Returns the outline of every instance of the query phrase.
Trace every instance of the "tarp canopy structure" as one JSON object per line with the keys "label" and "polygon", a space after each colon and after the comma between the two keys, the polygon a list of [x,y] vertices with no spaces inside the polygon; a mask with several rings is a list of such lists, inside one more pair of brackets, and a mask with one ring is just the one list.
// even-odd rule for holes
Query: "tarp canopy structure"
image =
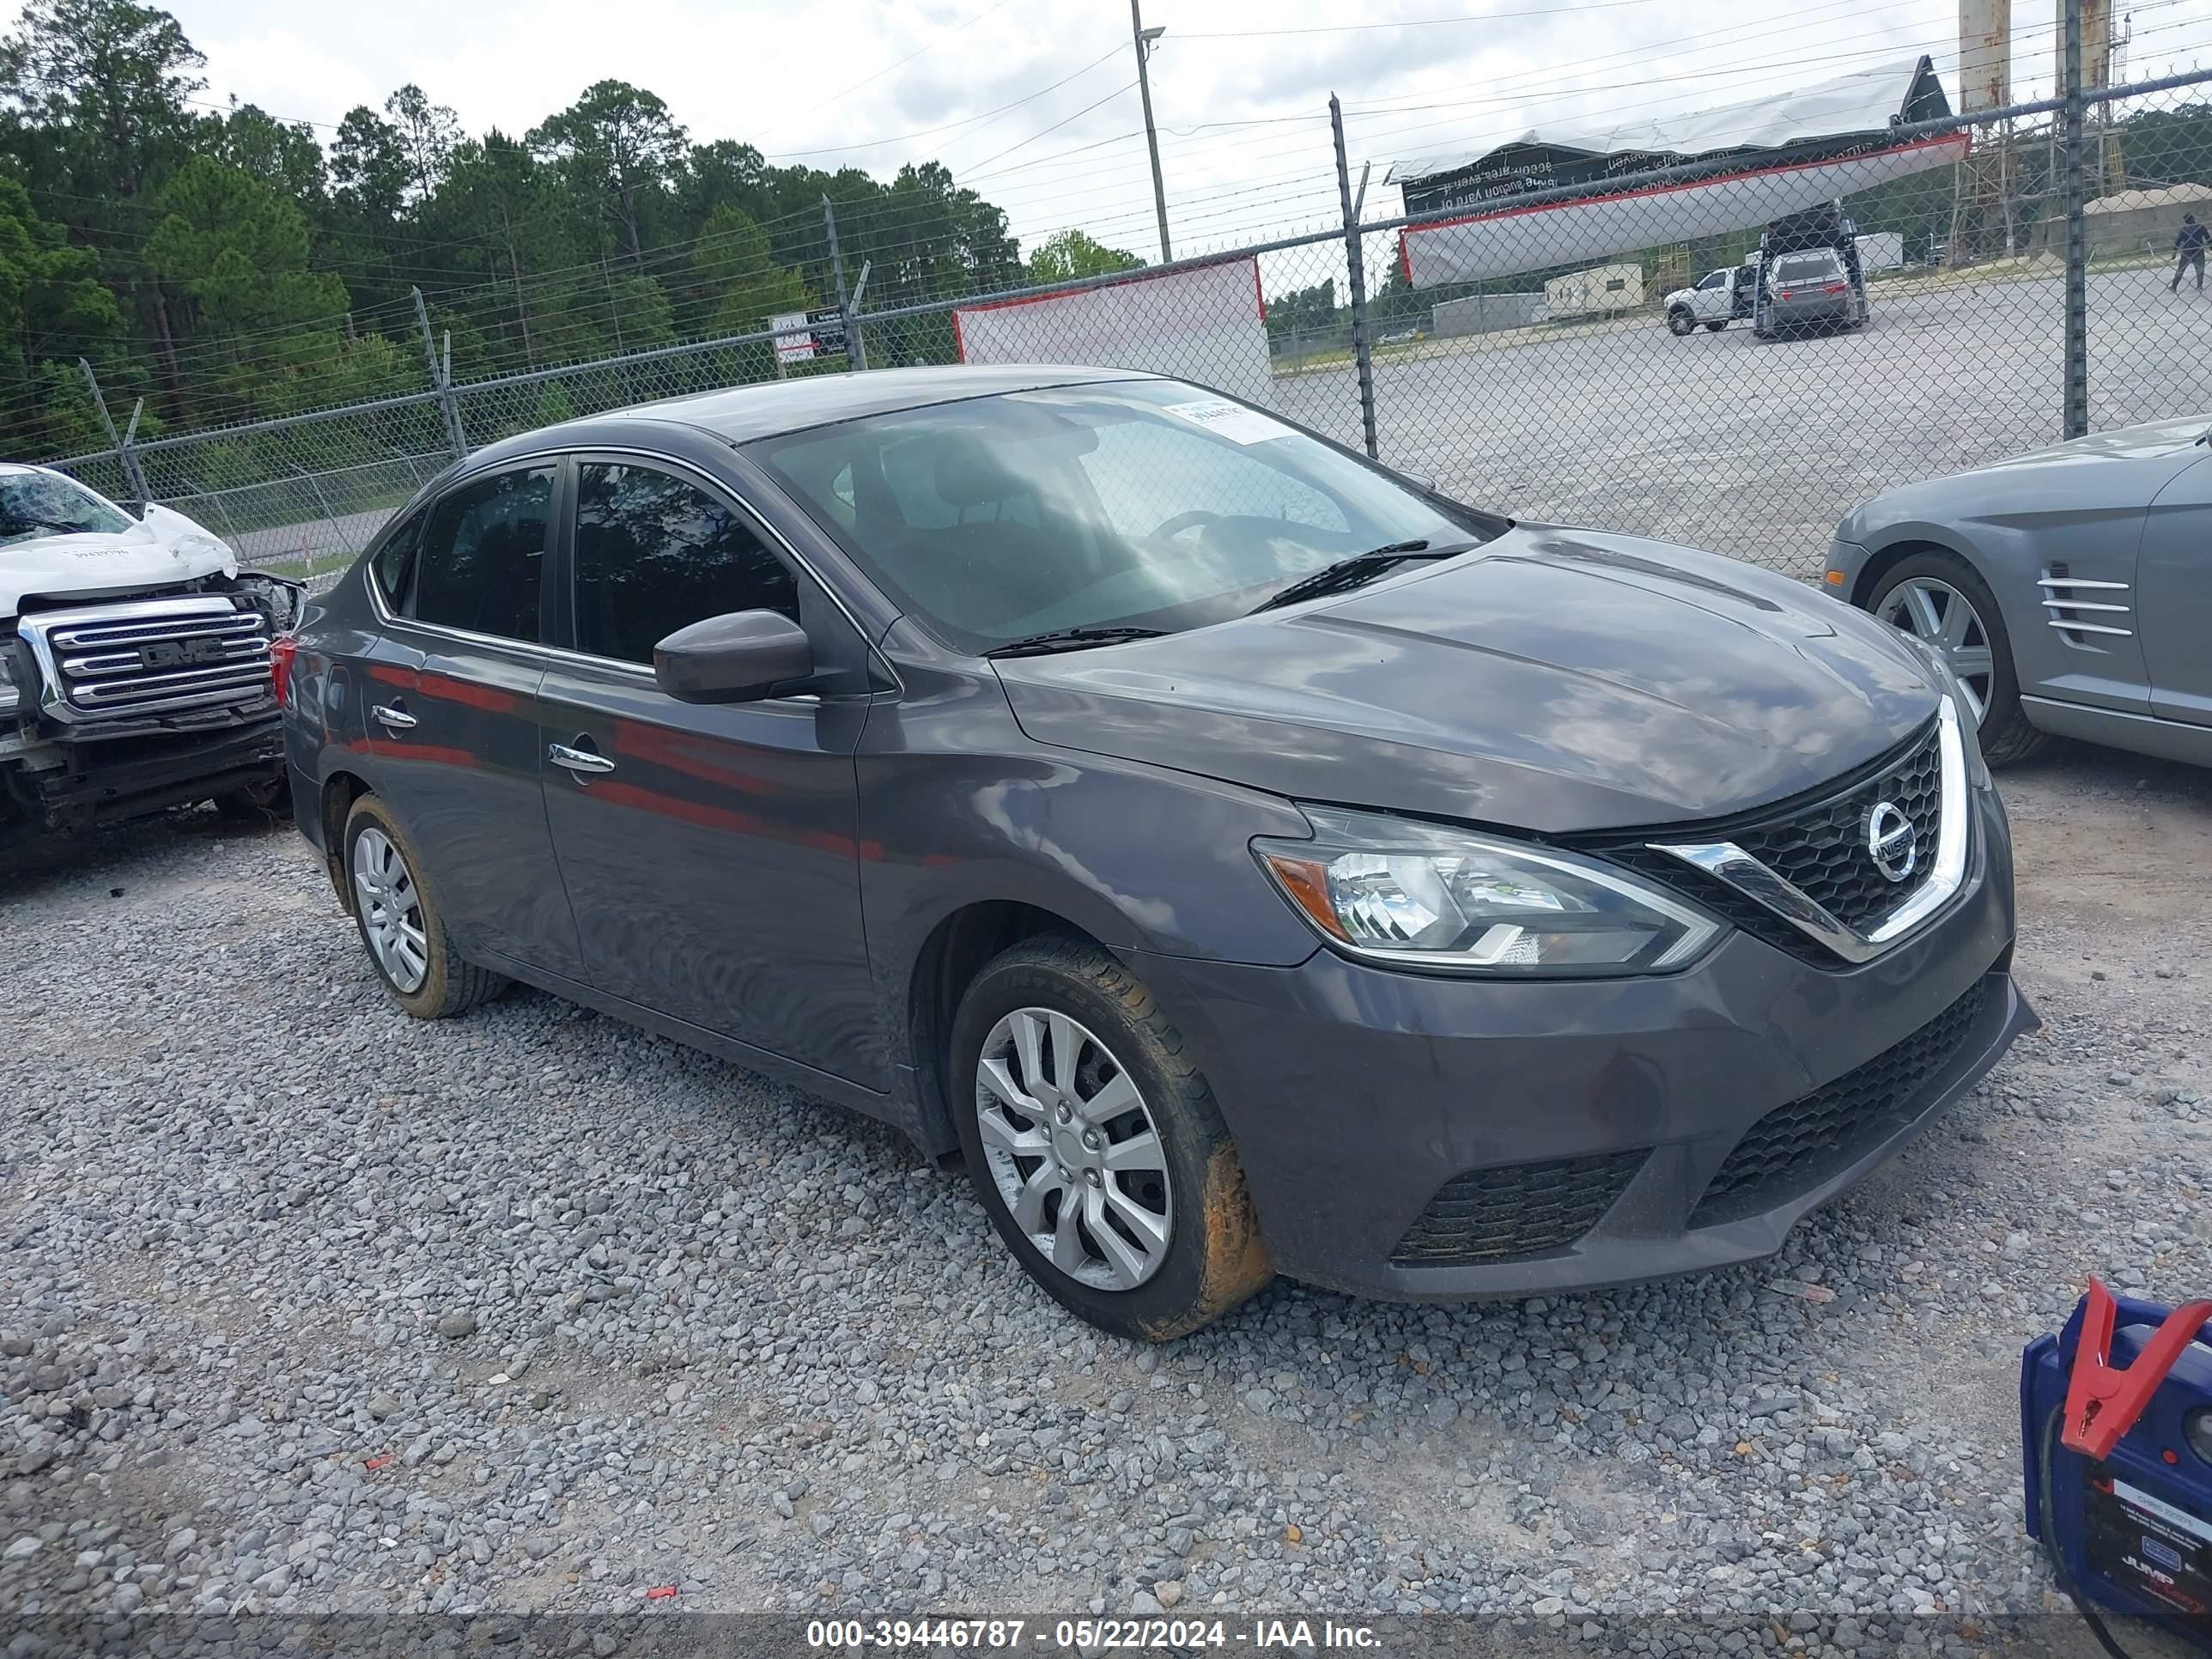
{"label": "tarp canopy structure", "polygon": [[1480,152],[1449,152],[1392,164],[1384,181],[1402,185],[1408,215],[1454,208],[1508,195],[1735,153],[1848,146],[1875,139],[1899,123],[1940,119],[1952,112],[1929,57],[1922,58],[1855,71],[1805,88],[1696,112],[1610,123],[1567,121],[1540,125]]}
{"label": "tarp canopy structure", "polygon": [[[1608,124],[1571,122],[1542,125],[1482,153],[1434,155],[1392,166],[1387,179],[1402,185],[1408,214],[1466,210],[1461,216],[1411,228],[1401,235],[1401,259],[1414,287],[1480,280],[1750,228],[1883,182],[1957,160],[1969,146],[1964,132],[1903,143],[1884,141],[1896,125],[1948,116],[1949,104],[1926,56],[1784,93],[1695,113]],[[1710,161],[1711,175],[1638,189],[1635,175],[1661,168]],[[1586,185],[1589,193],[1561,202],[1515,207],[1516,197]]]}

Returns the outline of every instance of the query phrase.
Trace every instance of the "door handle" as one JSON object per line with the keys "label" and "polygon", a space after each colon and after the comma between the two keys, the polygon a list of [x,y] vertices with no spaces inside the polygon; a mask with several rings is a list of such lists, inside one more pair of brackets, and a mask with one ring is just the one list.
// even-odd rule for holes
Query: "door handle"
{"label": "door handle", "polygon": [[371,709],[372,715],[389,730],[402,731],[411,729],[419,725],[416,718],[406,712],[403,707],[382,705],[375,705]]}
{"label": "door handle", "polygon": [[550,761],[580,776],[611,773],[616,769],[616,763],[592,750],[581,750],[556,743],[549,745],[548,757]]}

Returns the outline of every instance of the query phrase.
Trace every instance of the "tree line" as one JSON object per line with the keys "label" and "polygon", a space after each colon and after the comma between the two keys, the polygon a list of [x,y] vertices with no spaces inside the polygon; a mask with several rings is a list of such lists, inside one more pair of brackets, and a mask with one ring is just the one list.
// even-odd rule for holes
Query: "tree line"
{"label": "tree line", "polygon": [[[422,390],[428,370],[411,290],[422,289],[437,336],[450,334],[457,377],[550,366],[760,329],[769,315],[836,302],[822,203],[833,203],[846,282],[868,264],[871,309],[1138,266],[1136,256],[1066,231],[1024,257],[1004,212],[934,161],[905,165],[886,180],[859,169],[771,165],[755,146],[727,138],[697,143],[663,100],[646,88],[605,79],[525,132],[471,132],[419,85],[401,86],[378,109],[355,107],[328,137],[248,104],[216,105],[206,97],[205,59],[171,14],[131,0],[33,0],[0,44],[0,441],[12,457],[77,453],[109,441],[78,364],[89,362],[118,420],[143,398],[141,437]],[[891,330],[872,361],[951,357],[950,326]]]}

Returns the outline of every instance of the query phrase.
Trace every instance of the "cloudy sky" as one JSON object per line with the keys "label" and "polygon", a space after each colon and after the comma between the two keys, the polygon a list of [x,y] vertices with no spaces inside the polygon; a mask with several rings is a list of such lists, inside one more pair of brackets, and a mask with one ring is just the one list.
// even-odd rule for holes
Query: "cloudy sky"
{"label": "cloudy sky", "polygon": [[[1126,0],[817,0],[803,7],[732,0],[179,0],[171,8],[207,59],[208,100],[238,99],[325,127],[410,80],[457,110],[465,126],[522,131],[601,76],[624,78],[660,94],[696,139],[741,138],[779,161],[859,165],[885,176],[903,161],[937,158],[1008,211],[1025,246],[1071,224],[1151,257],[1158,251]],[[1352,166],[1394,160],[1496,141],[1540,120],[1686,112],[1928,52],[1955,96],[1956,0],[1146,0],[1146,23],[1167,28],[1152,62],[1152,88],[1177,253],[1319,227],[1335,210],[1325,102],[1333,90],[1346,101]],[[2131,77],[2212,61],[2212,0],[2142,0],[2132,8]],[[2057,2],[2029,3],[2014,9],[2015,97],[2044,95],[2051,83]],[[1395,212],[1397,195],[1376,184],[1374,200]]]}

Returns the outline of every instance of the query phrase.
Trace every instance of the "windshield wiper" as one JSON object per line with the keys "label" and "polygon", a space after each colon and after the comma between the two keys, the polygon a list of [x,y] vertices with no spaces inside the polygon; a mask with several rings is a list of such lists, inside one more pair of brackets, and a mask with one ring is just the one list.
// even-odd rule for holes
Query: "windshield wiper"
{"label": "windshield wiper", "polygon": [[1380,576],[1399,562],[1445,558],[1465,551],[1474,544],[1461,542],[1434,547],[1427,538],[1416,538],[1388,544],[1339,560],[1279,591],[1254,609],[1253,614],[1352,588]]}
{"label": "windshield wiper", "polygon": [[1038,655],[1164,636],[1165,630],[1139,627],[1072,627],[1044,632],[1018,639],[985,651],[984,657],[994,659]]}

